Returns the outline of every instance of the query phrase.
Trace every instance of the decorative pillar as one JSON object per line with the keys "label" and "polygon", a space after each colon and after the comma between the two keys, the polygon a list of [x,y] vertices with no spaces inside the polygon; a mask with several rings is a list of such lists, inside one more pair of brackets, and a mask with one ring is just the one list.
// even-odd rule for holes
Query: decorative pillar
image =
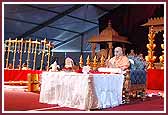
{"label": "decorative pillar", "polygon": [[96,45],[96,44],[97,43],[93,43],[91,44],[92,48],[92,60],[95,55]]}
{"label": "decorative pillar", "polygon": [[110,42],[108,43],[109,49],[109,51],[108,56],[112,57],[112,51],[113,45],[112,47],[112,42]]}
{"label": "decorative pillar", "polygon": [[32,49],[31,53],[34,54],[34,48],[35,44],[33,40],[31,45],[32,45],[31,51]]}
{"label": "decorative pillar", "polygon": [[28,49],[27,62],[27,68],[29,68],[30,55],[31,51],[31,39],[29,39],[28,44]]}
{"label": "decorative pillar", "polygon": [[111,59],[110,55],[109,55],[105,62],[105,66],[108,67],[109,67],[110,64],[109,63],[110,58]]}
{"label": "decorative pillar", "polygon": [[51,42],[50,42],[46,45],[48,45],[48,56],[47,67],[47,71],[49,71],[49,67],[50,59],[50,54]]}
{"label": "decorative pillar", "polygon": [[20,53],[19,66],[19,70],[21,70],[22,66],[22,56],[23,44],[23,37],[20,42],[21,44],[20,49]]}
{"label": "decorative pillar", "polygon": [[163,44],[161,44],[161,48],[163,49],[162,53],[163,53],[159,58],[160,60],[160,62],[162,65],[161,69],[164,69],[164,35],[163,33]]}
{"label": "decorative pillar", "polygon": [[17,42],[17,53],[20,53],[20,49],[21,41],[19,39]]}
{"label": "decorative pillar", "polygon": [[41,66],[40,70],[42,70],[44,60],[44,56],[46,44],[46,37],[43,42],[45,42],[43,44],[43,48],[41,61]]}
{"label": "decorative pillar", "polygon": [[37,40],[37,38],[35,42],[34,41],[35,46],[34,53],[34,57],[33,66],[33,70],[35,70],[36,65],[36,61],[37,49],[37,45],[39,44]]}
{"label": "decorative pillar", "polygon": [[24,49],[24,53],[26,53],[27,49],[27,41],[25,41]]}
{"label": "decorative pillar", "polygon": [[153,69],[154,67],[154,65],[153,64],[156,58],[156,56],[154,56],[154,51],[153,51],[156,46],[157,45],[152,42],[154,42],[155,34],[154,29],[153,31],[153,26],[152,26],[148,35],[149,44],[147,44],[148,51],[148,55],[146,56],[145,57],[145,58],[149,65],[148,64],[148,69]]}
{"label": "decorative pillar", "polygon": [[8,62],[10,53],[11,41],[11,37],[8,41],[8,49],[6,61],[6,68],[8,68]]}
{"label": "decorative pillar", "polygon": [[13,39],[14,44],[14,48],[13,61],[13,70],[15,66],[15,59],[16,55],[17,43],[17,37],[14,41]]}

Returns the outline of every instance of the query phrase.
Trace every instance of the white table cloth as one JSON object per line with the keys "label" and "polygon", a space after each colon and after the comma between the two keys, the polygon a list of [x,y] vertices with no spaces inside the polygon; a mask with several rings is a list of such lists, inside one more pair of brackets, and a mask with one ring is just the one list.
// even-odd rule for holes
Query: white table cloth
{"label": "white table cloth", "polygon": [[70,72],[43,72],[41,77],[41,87],[39,103],[57,104],[62,107],[66,107],[77,108],[83,110],[85,110],[97,108],[105,108],[117,106],[121,104],[122,102],[122,93],[124,77],[122,74],[85,74]]}

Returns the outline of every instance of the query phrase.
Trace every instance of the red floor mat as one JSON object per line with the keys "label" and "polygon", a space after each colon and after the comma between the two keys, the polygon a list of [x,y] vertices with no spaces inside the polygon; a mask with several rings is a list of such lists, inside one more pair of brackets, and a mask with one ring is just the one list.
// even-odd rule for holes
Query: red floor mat
{"label": "red floor mat", "polygon": [[[45,111],[78,111],[78,109],[76,109],[65,107],[60,107],[57,105],[52,105],[39,103],[39,94],[37,93],[27,92],[23,91],[26,89],[10,88],[11,89],[5,88],[4,95],[4,110],[7,111],[24,111],[28,110]],[[143,102],[139,99],[135,99],[131,101],[131,104],[125,105],[121,105],[117,107],[105,109],[99,110],[100,111],[163,111],[164,107],[164,98],[163,98],[160,96],[155,95],[153,96],[149,98],[149,97]],[[98,110],[94,110],[92,111],[96,111]],[[155,94],[157,94],[156,91]],[[149,91],[148,93],[150,93]]]}

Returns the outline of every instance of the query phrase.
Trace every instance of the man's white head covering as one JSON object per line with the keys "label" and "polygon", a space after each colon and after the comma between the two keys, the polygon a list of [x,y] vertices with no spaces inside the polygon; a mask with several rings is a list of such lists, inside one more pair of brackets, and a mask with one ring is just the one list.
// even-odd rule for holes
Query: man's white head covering
{"label": "man's white head covering", "polygon": [[74,61],[70,58],[68,56],[65,60],[65,66],[66,68],[71,67],[75,66],[74,65]]}

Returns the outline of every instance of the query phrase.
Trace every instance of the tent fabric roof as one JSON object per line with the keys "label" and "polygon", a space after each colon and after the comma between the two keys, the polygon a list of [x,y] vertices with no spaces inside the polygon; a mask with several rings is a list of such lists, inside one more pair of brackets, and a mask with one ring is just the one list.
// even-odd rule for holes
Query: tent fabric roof
{"label": "tent fabric roof", "polygon": [[[42,40],[46,38],[47,38],[47,40],[51,41],[55,48],[54,47],[53,51],[62,51],[67,50],[68,52],[72,48],[73,51],[80,51],[81,44],[82,40],[85,43],[83,47],[82,45],[84,51],[90,50],[90,46],[88,46],[87,40],[92,36],[99,33],[99,24],[98,19],[109,11],[119,6],[119,4],[64,4],[4,4],[4,34],[5,40],[6,40],[10,38],[14,39],[16,38],[20,39],[22,38],[27,39],[32,38],[32,40],[39,39],[37,40]],[[73,44],[73,49],[72,47]]]}

